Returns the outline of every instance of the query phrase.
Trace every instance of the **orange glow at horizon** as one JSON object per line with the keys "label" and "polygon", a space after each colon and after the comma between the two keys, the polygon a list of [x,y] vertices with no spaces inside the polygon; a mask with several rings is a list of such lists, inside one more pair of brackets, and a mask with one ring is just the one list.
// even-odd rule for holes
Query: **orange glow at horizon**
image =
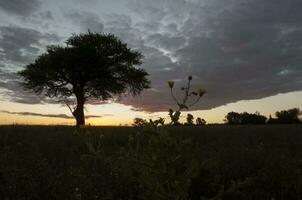
{"label": "orange glow at horizon", "polygon": [[[229,111],[242,112],[246,111],[253,113],[257,111],[267,116],[276,112],[274,111],[289,109],[295,107],[302,108],[302,91],[292,92],[284,94],[280,94],[262,99],[241,101],[221,106],[208,110],[189,111],[189,113],[193,114],[195,118],[200,117],[205,119],[209,123],[222,123],[225,116]],[[2,111],[17,112],[27,112],[43,114],[64,114],[70,116],[72,115],[67,108],[61,105],[41,104],[33,105],[16,103],[4,101],[0,101],[0,124],[15,124],[38,125],[75,125],[75,119],[67,119],[46,117],[5,113]],[[86,124],[106,126],[112,125],[116,126],[123,125],[131,125],[135,117],[147,119],[155,119],[159,117],[164,117],[168,123],[169,121],[167,112],[161,112],[149,113],[138,111],[133,111],[131,106],[126,106],[121,104],[114,103],[110,104],[93,106],[95,105],[87,105],[85,111],[85,115],[99,115],[102,117],[96,118],[92,118],[86,119]],[[182,114],[181,121],[184,121],[188,112],[183,111]],[[202,104],[202,100],[198,103]]]}

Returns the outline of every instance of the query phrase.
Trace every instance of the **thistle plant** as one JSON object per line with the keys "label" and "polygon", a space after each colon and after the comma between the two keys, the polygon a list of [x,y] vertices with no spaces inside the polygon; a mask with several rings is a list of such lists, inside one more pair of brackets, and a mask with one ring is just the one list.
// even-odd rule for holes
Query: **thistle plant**
{"label": "thistle plant", "polygon": [[[178,107],[176,111],[172,110],[174,109],[169,109],[169,115],[171,119],[171,124],[174,125],[180,125],[179,120],[181,113],[181,112],[183,109],[187,109],[187,110],[192,106],[199,102],[199,101],[203,95],[207,92],[205,89],[201,88],[195,90],[191,90],[191,86],[192,76],[188,76],[187,86],[181,87],[181,89],[184,93],[184,95],[181,101],[178,100],[175,96],[173,92],[174,85],[174,81],[170,80],[167,82],[170,89],[170,92],[173,99],[177,105]],[[188,100],[192,97],[195,97],[195,100],[191,101]]]}

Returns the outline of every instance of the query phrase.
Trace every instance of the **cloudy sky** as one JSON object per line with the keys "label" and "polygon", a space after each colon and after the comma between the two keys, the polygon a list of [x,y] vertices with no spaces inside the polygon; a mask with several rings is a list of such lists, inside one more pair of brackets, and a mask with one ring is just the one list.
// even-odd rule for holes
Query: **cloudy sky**
{"label": "cloudy sky", "polygon": [[0,0],[0,123],[60,123],[64,124],[73,123],[67,108],[52,101],[23,90],[19,84],[20,78],[15,74],[45,51],[45,46],[53,44],[63,44],[66,39],[74,33],[90,31],[112,33],[118,36],[132,48],[141,51],[145,57],[142,67],[150,74],[152,88],[143,92],[141,96],[135,98],[125,97],[119,102],[111,104],[87,105],[86,112],[91,123],[98,124],[110,124],[129,123],[133,117],[151,117],[166,116],[166,110],[173,106],[166,81],[174,79],[176,88],[181,87],[189,74],[193,76],[193,88],[204,87],[209,93],[191,110],[211,122],[221,122],[226,113],[232,110],[254,112],[258,110],[267,115],[277,110],[302,106],[302,0],[227,0],[85,0]]}

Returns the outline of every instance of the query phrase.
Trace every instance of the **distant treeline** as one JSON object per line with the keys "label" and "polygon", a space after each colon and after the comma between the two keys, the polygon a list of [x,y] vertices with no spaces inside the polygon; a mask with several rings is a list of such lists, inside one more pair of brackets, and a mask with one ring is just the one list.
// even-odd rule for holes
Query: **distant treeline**
{"label": "distant treeline", "polygon": [[258,112],[254,113],[249,113],[245,112],[241,113],[234,112],[230,112],[226,115],[225,120],[226,124],[235,125],[257,124],[297,124],[302,123],[301,119],[300,118],[301,112],[299,108],[293,108],[293,109],[278,111],[275,114],[275,118],[274,118],[270,115],[268,119],[266,116],[262,115]]}

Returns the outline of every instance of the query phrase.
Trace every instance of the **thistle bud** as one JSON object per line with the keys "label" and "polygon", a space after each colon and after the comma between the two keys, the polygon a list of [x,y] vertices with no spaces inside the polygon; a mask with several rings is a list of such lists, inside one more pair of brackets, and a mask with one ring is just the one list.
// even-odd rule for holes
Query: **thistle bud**
{"label": "thistle bud", "polygon": [[168,80],[168,84],[171,89],[172,89],[174,85],[174,81],[170,80],[169,82]]}
{"label": "thistle bud", "polygon": [[192,80],[192,76],[190,76],[192,75],[188,76],[188,80]]}
{"label": "thistle bud", "polygon": [[201,88],[196,91],[197,93],[200,97],[204,95],[207,91],[204,89]]}

